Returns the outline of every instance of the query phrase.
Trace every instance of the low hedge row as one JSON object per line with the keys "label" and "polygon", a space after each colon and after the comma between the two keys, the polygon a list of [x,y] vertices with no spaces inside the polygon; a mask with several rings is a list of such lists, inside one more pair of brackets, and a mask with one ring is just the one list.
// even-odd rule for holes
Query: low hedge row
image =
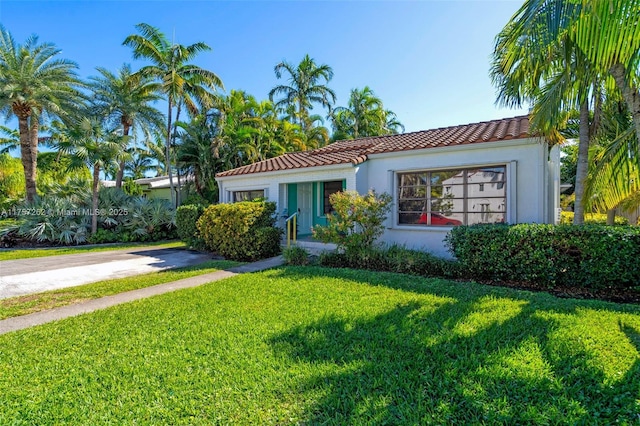
{"label": "low hedge row", "polygon": [[594,288],[613,287],[636,287],[640,285],[640,269],[637,264],[640,257],[640,229],[631,227],[611,227],[596,225],[573,226],[569,225],[518,224],[514,225],[485,225],[463,226],[453,228],[446,238],[449,249],[456,258],[465,275],[471,278],[512,281],[526,281],[548,286],[582,286]]}
{"label": "low hedge row", "polygon": [[200,236],[208,249],[231,260],[250,261],[274,256],[280,253],[282,230],[275,227],[275,214],[276,206],[274,202],[254,201],[237,203],[212,205],[207,208],[197,221],[197,228]]}
{"label": "low hedge row", "polygon": [[320,265],[330,267],[346,267],[350,268],[392,272],[431,277],[458,278],[461,274],[457,262],[437,257],[424,251],[412,250],[402,246],[394,245],[389,247],[354,250],[343,252],[324,252],[319,258]]}

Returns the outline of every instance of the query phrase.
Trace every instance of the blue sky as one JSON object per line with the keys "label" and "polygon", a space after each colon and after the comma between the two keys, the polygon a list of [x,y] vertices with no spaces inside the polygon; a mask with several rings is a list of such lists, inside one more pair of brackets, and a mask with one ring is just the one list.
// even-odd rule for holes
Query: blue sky
{"label": "blue sky", "polygon": [[346,105],[350,89],[368,85],[398,117],[408,131],[413,131],[513,116],[527,111],[495,107],[495,89],[489,80],[489,64],[495,36],[519,7],[522,1],[301,1],[162,1],[60,1],[0,0],[0,21],[21,44],[33,32],[43,41],[52,42],[62,49],[62,56],[78,63],[81,77],[96,75],[95,67],[100,66],[115,71],[126,61],[135,68],[143,64],[132,59],[130,48],[121,45],[125,37],[135,32],[134,24],[145,22],[159,28],[169,37],[182,45],[204,40],[213,50],[200,55],[194,62],[219,74],[227,90],[242,89],[260,99],[266,99],[270,89],[278,83],[272,68],[283,59],[297,64],[305,54],[333,68],[335,78],[328,84],[337,94],[337,105]]}

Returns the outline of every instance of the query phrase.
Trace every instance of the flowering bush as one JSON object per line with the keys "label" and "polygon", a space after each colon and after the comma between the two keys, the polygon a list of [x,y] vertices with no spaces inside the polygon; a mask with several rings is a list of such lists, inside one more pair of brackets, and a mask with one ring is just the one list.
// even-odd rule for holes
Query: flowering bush
{"label": "flowering bush", "polygon": [[384,233],[384,222],[389,212],[392,198],[388,193],[378,194],[371,190],[364,196],[354,191],[344,191],[335,193],[330,196],[330,202],[333,208],[333,213],[328,216],[328,224],[324,226],[317,226],[312,229],[314,237],[325,243],[335,243],[339,248],[349,252],[356,252],[363,249],[369,249],[373,247],[376,240]]}

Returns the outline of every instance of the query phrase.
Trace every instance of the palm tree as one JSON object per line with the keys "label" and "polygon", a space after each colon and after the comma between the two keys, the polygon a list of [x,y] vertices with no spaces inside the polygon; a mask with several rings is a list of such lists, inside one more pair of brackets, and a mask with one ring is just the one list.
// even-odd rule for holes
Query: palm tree
{"label": "palm tree", "polygon": [[30,36],[23,45],[18,44],[4,27],[0,25],[0,113],[17,118],[22,162],[24,169],[27,201],[32,202],[37,193],[36,183],[38,142],[38,133],[41,122],[48,116],[64,118],[69,113],[75,109],[81,96],[77,89],[81,84],[76,75],[77,66],[74,62],[58,58],[61,51],[50,43],[39,43],[37,35]]}
{"label": "palm tree", "polygon": [[61,134],[53,135],[54,145],[60,153],[71,155],[71,168],[79,168],[87,165],[92,171],[92,213],[91,233],[93,234],[97,231],[98,209],[98,195],[100,171],[112,165],[116,165],[127,155],[125,149],[126,141],[120,136],[105,129],[102,122],[99,118],[86,114],[65,129]]}
{"label": "palm tree", "polygon": [[204,198],[209,200],[213,200],[217,199],[217,184],[215,180],[215,174],[219,171],[218,167],[220,162],[216,155],[212,142],[216,131],[214,117],[201,115],[195,118],[188,123],[179,122],[176,127],[179,129],[178,138],[180,141],[177,152],[177,162],[179,166],[194,177],[194,184],[197,193]]}
{"label": "palm tree", "polygon": [[[147,132],[154,128],[162,128],[164,124],[162,114],[150,104],[160,99],[159,91],[161,85],[153,82],[152,78],[138,73],[132,73],[130,65],[126,64],[121,67],[117,75],[103,68],[97,68],[100,76],[90,78],[92,82],[91,86],[94,104],[96,113],[103,115],[116,126],[121,127],[123,137],[128,137],[132,128],[136,126]],[[126,163],[120,162],[116,177],[116,187],[121,188]]]}
{"label": "palm tree", "polygon": [[601,0],[579,1],[553,0],[527,0],[512,18],[511,23],[516,33],[525,34],[537,43],[541,51],[547,50],[559,40],[570,39],[591,64],[601,75],[608,74],[612,76],[626,103],[632,116],[638,142],[640,145],[640,90],[638,70],[640,57],[640,0]]}
{"label": "palm tree", "polygon": [[332,115],[335,139],[349,139],[372,136],[376,136],[393,133],[404,128],[392,111],[385,110],[381,99],[366,85],[362,90],[356,88],[351,90],[348,107],[339,107],[335,109]]}
{"label": "palm tree", "polygon": [[576,175],[574,224],[582,224],[584,220],[584,186],[588,168],[588,154],[591,135],[597,125],[596,120],[590,121],[590,106],[597,108],[599,103],[597,95],[600,91],[603,77],[571,39],[566,34],[560,39],[549,45],[544,44],[538,34],[532,35],[528,29],[514,22],[513,18],[497,36],[492,65],[491,74],[494,83],[498,88],[498,97],[497,102],[507,106],[522,106],[526,101],[533,104],[531,115],[532,129],[547,137],[552,142],[560,142],[562,138],[558,130],[565,126],[570,110],[579,110],[579,141],[578,164]]}
{"label": "palm tree", "polygon": [[278,85],[269,92],[269,99],[273,102],[275,96],[284,96],[274,104],[292,116],[292,122],[297,122],[306,133],[309,129],[312,123],[309,119],[309,110],[313,108],[314,102],[331,111],[332,104],[335,103],[336,95],[327,85],[334,75],[331,67],[325,64],[317,65],[313,58],[306,54],[297,67],[288,62],[284,61],[276,65],[274,69],[277,79],[283,78],[284,73],[289,74],[288,85]]}
{"label": "palm tree", "polygon": [[223,87],[222,80],[214,73],[189,63],[200,53],[211,50],[205,43],[199,42],[186,46],[169,42],[165,35],[156,28],[143,22],[135,26],[139,33],[128,36],[122,44],[133,48],[133,57],[137,59],[141,58],[149,60],[152,64],[142,67],[139,72],[143,76],[157,79],[160,83],[162,92],[166,97],[168,102],[165,153],[171,191],[172,202],[175,206],[173,178],[171,167],[171,144],[173,107],[183,104],[191,115],[197,115],[199,106],[210,106],[213,98],[211,91]]}
{"label": "palm tree", "polygon": [[597,210],[610,212],[609,222],[613,222],[612,211],[618,207],[628,210],[636,208],[640,205],[640,146],[637,141],[631,115],[626,105],[619,95],[609,97],[604,104],[601,123],[595,137],[597,144],[592,150],[591,154],[592,160],[586,186],[586,197],[588,205]]}
{"label": "palm tree", "polygon": [[3,134],[7,137],[0,137],[0,155],[3,154],[8,153],[12,150],[18,148],[20,145],[20,135],[18,130],[8,128],[8,127],[0,125],[0,134]]}
{"label": "palm tree", "polygon": [[147,172],[155,170],[156,165],[154,153],[143,147],[134,146],[127,149],[130,159],[129,161],[125,162],[125,172],[134,179],[140,179],[145,177]]}

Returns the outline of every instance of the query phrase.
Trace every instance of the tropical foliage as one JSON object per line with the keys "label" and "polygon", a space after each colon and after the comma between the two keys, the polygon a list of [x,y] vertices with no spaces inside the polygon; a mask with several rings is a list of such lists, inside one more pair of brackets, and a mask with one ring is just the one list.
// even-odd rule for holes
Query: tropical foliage
{"label": "tropical foliage", "polygon": [[22,165],[24,169],[26,194],[27,200],[33,201],[37,193],[36,175],[37,169],[38,137],[40,128],[47,117],[66,117],[76,109],[80,96],[78,89],[80,82],[76,76],[77,65],[73,62],[59,57],[61,51],[50,43],[39,43],[38,36],[32,35],[22,44],[17,43],[6,29],[0,25],[0,113],[17,118]]}
{"label": "tropical foliage", "polygon": [[525,101],[533,104],[532,121],[535,129],[557,141],[559,132],[566,124],[572,110],[579,111],[579,143],[576,178],[575,223],[583,223],[584,208],[591,203],[585,193],[588,169],[588,152],[593,138],[602,133],[599,127],[604,101],[610,97],[622,97],[627,105],[631,120],[627,129],[619,129],[619,134],[627,132],[627,145],[635,130],[635,146],[626,151],[617,143],[617,156],[613,154],[614,148],[609,151],[610,155],[601,158],[599,170],[615,183],[616,196],[599,196],[608,210],[633,194],[634,174],[638,164],[637,147],[640,136],[640,95],[638,83],[638,67],[640,56],[640,29],[637,24],[640,13],[640,2],[636,0],[595,1],[527,0],[497,37],[491,75],[499,90],[498,101],[508,105],[522,105]]}
{"label": "tropical foliage", "polygon": [[160,91],[166,98],[168,106],[166,129],[165,160],[169,167],[167,167],[172,199],[174,192],[173,175],[171,166],[171,144],[173,112],[173,108],[178,107],[175,121],[179,121],[180,109],[183,105],[189,114],[196,115],[201,107],[211,106],[213,99],[212,91],[223,86],[222,82],[218,76],[213,72],[189,63],[200,53],[211,50],[207,44],[199,42],[186,46],[179,44],[171,43],[159,29],[144,23],[135,26],[139,33],[128,36],[122,44],[132,47],[134,59],[146,59],[152,63],[141,68],[138,73],[143,77],[156,79],[160,85]]}
{"label": "tropical foliage", "polygon": [[[22,238],[36,242],[69,245],[90,242],[112,242],[155,241],[175,237],[175,222],[174,211],[168,201],[127,195],[119,188],[103,188],[99,189],[97,209],[93,208],[94,202],[91,193],[87,191],[83,195],[69,196],[62,196],[54,193],[45,197],[36,197],[33,202],[26,202],[17,206],[14,210],[27,213],[20,215],[20,222],[4,230],[3,233],[13,233]],[[97,220],[97,231],[92,231],[92,220]]]}
{"label": "tropical foliage", "polygon": [[[153,82],[151,77],[132,72],[130,65],[126,64],[119,70],[117,75],[104,68],[97,68],[100,76],[91,78],[92,103],[94,114],[103,116],[112,129],[120,129],[123,137],[128,138],[131,129],[137,126],[147,135],[154,129],[161,129],[164,124],[162,114],[150,104],[160,99],[159,91],[161,85]],[[121,187],[127,163],[123,160],[119,162],[116,178],[116,187]]]}
{"label": "tropical foliage", "polygon": [[348,107],[339,107],[335,108],[331,115],[334,129],[333,139],[337,140],[399,133],[404,131],[404,127],[397,119],[396,115],[392,111],[384,109],[382,100],[366,85],[362,90],[356,88],[351,90]]}

